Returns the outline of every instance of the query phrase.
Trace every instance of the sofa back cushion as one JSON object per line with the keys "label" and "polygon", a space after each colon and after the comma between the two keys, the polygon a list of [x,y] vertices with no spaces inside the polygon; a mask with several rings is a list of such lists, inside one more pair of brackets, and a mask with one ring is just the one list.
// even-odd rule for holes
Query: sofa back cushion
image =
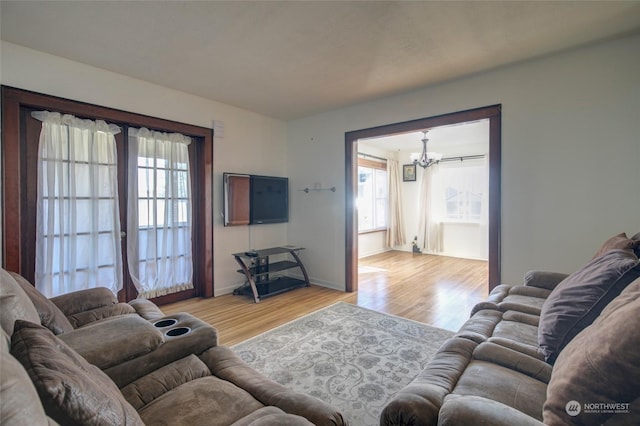
{"label": "sofa back cushion", "polygon": [[58,307],[35,288],[32,284],[19,274],[13,272],[9,272],[15,280],[25,292],[33,304],[40,317],[40,323],[51,330],[55,335],[72,331],[74,328],[64,314]]}
{"label": "sofa back cushion", "polygon": [[137,412],[124,398],[114,383],[98,368],[90,364],[57,337],[48,329],[33,323],[17,320],[12,340],[11,353],[23,365],[36,388],[47,415],[62,425],[143,425]]}
{"label": "sofa back cushion", "polygon": [[0,324],[8,336],[12,336],[15,320],[20,319],[38,323],[40,322],[40,318],[36,309],[27,295],[10,274],[5,270],[0,267]]}
{"label": "sofa back cushion", "polygon": [[619,295],[622,290],[634,280],[640,276],[640,262],[632,250],[617,250],[613,249],[590,261],[586,266],[570,275],[553,290],[543,305],[541,312],[538,333],[538,342],[547,362],[553,363],[562,349],[582,330],[591,324],[609,302]]}
{"label": "sofa back cushion", "polygon": [[[640,329],[637,325],[640,321],[640,279],[636,279],[615,300],[610,303],[592,325],[586,328],[571,341],[559,355],[553,369],[547,392],[547,398],[543,410],[544,423],[549,425],[562,424],[640,424]],[[604,406],[599,404],[617,404],[610,406]]]}

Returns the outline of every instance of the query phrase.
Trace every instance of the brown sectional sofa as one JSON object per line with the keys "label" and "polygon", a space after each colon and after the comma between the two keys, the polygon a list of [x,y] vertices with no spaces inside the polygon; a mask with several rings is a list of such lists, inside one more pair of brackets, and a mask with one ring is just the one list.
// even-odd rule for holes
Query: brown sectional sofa
{"label": "brown sectional sofa", "polygon": [[640,233],[628,239],[624,233],[609,239],[589,263],[571,275],[536,271],[526,274],[523,285],[500,285],[491,292],[487,300],[475,306],[469,319],[454,337],[446,342],[421,374],[391,400],[384,409],[380,421],[380,425],[593,425],[640,425],[640,291]]}
{"label": "brown sectional sofa", "polygon": [[44,424],[83,425],[255,425],[346,425],[341,413],[318,399],[291,391],[261,375],[246,364],[228,348],[218,345],[216,329],[186,313],[166,316],[151,302],[139,299],[128,304],[118,303],[109,291],[98,289],[47,299],[19,275],[0,269],[0,317],[2,328],[0,339],[0,424],[5,425],[37,425]]}

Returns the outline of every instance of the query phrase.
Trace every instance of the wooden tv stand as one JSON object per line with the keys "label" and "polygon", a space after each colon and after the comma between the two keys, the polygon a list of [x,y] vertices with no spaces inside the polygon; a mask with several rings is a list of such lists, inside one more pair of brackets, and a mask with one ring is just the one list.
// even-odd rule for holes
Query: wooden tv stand
{"label": "wooden tv stand", "polygon": [[[297,253],[305,248],[290,245],[282,246],[232,254],[241,268],[238,272],[243,273],[247,280],[244,285],[234,290],[233,295],[252,295],[256,304],[259,302],[261,297],[266,297],[296,288],[310,285],[308,275]],[[304,277],[304,280],[281,275],[277,273],[299,267]],[[287,255],[290,259],[270,262],[270,256]]]}

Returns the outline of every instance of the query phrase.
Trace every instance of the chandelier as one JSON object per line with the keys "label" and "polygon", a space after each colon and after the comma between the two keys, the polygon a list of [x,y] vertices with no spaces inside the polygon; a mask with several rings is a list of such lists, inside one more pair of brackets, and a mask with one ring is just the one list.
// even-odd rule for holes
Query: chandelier
{"label": "chandelier", "polygon": [[427,137],[428,130],[423,130],[422,147],[422,154],[415,153],[411,154],[411,158],[414,164],[419,166],[425,169],[430,166],[438,163],[442,158],[442,154],[427,151],[427,143],[429,140]]}

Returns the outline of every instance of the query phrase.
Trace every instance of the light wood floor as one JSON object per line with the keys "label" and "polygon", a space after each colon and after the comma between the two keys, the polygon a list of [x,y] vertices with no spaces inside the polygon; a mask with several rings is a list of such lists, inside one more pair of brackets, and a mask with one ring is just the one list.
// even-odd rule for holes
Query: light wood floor
{"label": "light wood floor", "polygon": [[314,285],[263,299],[256,305],[251,297],[226,295],[208,299],[191,299],[160,307],[165,313],[188,312],[218,328],[221,344],[232,345],[336,302],[343,301],[367,308],[411,319],[438,327],[456,331],[468,317],[472,307],[488,295],[487,262],[418,254],[396,251],[391,251],[359,260],[359,291],[351,294]]}

